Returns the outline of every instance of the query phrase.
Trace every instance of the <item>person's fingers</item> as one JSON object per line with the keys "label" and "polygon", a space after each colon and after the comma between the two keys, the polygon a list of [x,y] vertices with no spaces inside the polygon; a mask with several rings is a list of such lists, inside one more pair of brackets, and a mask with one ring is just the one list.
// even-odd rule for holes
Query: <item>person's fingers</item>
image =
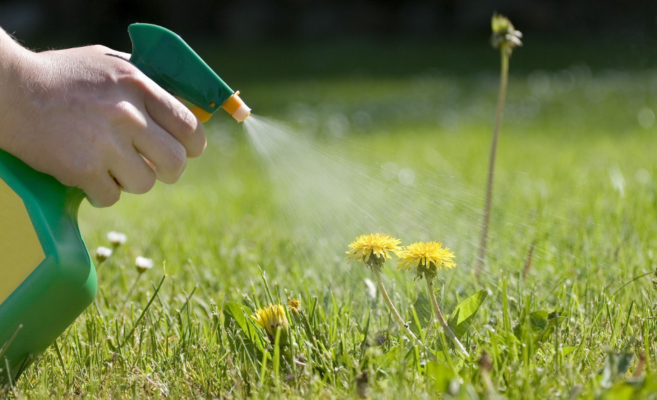
{"label": "person's fingers", "polygon": [[86,186],[80,188],[85,192],[90,203],[95,207],[99,208],[112,206],[114,204],[120,199],[121,190],[108,171],[95,179],[87,181]]}
{"label": "person's fingers", "polygon": [[177,182],[184,172],[187,162],[187,153],[185,147],[160,126],[159,126],[146,115],[147,121],[148,129],[136,135],[133,139],[133,144],[137,151],[146,158],[149,163],[153,165],[158,179],[165,183],[169,184]]}
{"label": "person's fingers", "polygon": [[142,194],[146,193],[152,189],[156,180],[156,176],[155,172],[145,161],[135,148],[126,146],[127,148],[121,150],[120,157],[117,157],[114,163],[110,168],[110,173],[124,190],[129,193],[138,194]]}
{"label": "person's fingers", "polygon": [[173,136],[173,137],[183,145],[186,151],[187,157],[197,157],[201,155],[206,145],[206,138],[204,129],[202,125],[189,109],[171,95],[157,85],[152,84],[146,92],[144,100],[147,112],[154,121]]}

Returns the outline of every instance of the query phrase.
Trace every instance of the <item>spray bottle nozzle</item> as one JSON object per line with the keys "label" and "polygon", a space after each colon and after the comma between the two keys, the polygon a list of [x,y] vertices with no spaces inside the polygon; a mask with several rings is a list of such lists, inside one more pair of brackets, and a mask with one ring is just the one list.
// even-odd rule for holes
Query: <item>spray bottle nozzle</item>
{"label": "spray bottle nozzle", "polygon": [[221,107],[230,114],[233,118],[239,122],[243,122],[250,114],[251,110],[244,102],[239,96],[239,91],[237,91],[231,96],[223,103]]}

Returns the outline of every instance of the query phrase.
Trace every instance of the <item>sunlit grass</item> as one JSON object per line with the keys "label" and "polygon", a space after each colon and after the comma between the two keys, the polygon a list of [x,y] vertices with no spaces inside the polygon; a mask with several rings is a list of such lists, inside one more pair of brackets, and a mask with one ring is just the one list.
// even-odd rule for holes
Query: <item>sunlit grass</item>
{"label": "sunlit grass", "polygon": [[[432,183],[449,193],[451,215],[442,216],[431,237],[401,237],[414,231],[407,227],[389,233],[407,243],[422,240],[443,240],[455,254],[460,266],[437,276],[438,301],[448,320],[459,302],[485,288],[489,294],[462,340],[471,356],[464,360],[422,317],[431,307],[413,275],[384,267],[383,279],[396,308],[437,356],[433,362],[403,336],[380,297],[370,300],[364,280],[370,272],[345,260],[344,249],[354,237],[348,235],[339,249],[327,248],[314,237],[299,237],[289,228],[288,211],[280,209],[266,166],[255,153],[240,128],[223,115],[209,125],[209,149],[201,159],[190,161],[185,177],[175,186],[158,185],[146,196],[125,195],[117,206],[102,211],[83,206],[80,217],[83,234],[93,255],[97,246],[111,247],[105,235],[111,230],[126,233],[128,238],[99,269],[99,298],[58,341],[62,361],[52,347],[20,380],[17,388],[29,397],[234,397],[315,396],[354,397],[366,393],[377,398],[431,397],[438,392],[468,397],[468,387],[482,395],[488,391],[477,362],[484,351],[492,358],[490,377],[493,388],[508,398],[563,397],[579,390],[587,396],[602,394],[617,378],[600,375],[609,351],[635,353],[628,366],[631,375],[637,367],[638,354],[646,353],[646,391],[656,381],[655,292],[649,277],[636,278],[655,269],[657,262],[657,205],[655,195],[657,125],[644,110],[657,110],[654,73],[592,72],[581,66],[566,70],[511,77],[504,136],[499,151],[495,201],[489,248],[489,273],[478,285],[473,271],[496,87],[495,74],[463,77],[435,74],[389,79],[341,79],[253,85],[242,89],[244,99],[257,111],[282,119],[313,134],[322,150],[343,152],[394,180],[404,168],[412,170],[420,193]],[[235,302],[255,310],[273,304],[287,304],[286,291],[301,301],[299,317],[288,314],[292,354],[302,366],[277,355],[288,350],[275,346],[254,324],[247,333],[232,318]],[[125,308],[121,306],[138,273],[133,265],[137,255],[153,259],[156,267],[144,273]],[[152,297],[166,270],[167,275],[156,297]],[[439,202],[436,213],[449,208]]]}

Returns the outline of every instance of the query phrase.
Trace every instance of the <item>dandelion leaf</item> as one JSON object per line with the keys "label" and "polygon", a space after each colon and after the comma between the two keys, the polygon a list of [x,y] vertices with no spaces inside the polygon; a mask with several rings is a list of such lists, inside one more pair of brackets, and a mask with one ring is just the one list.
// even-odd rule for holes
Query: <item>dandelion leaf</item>
{"label": "dandelion leaf", "polygon": [[457,337],[461,338],[467,331],[475,317],[480,307],[488,296],[488,291],[484,289],[462,301],[454,310],[451,317],[448,322],[449,326]]}
{"label": "dandelion leaf", "polygon": [[452,369],[446,365],[437,361],[433,361],[426,364],[426,376],[433,385],[435,391],[439,393],[448,393],[451,380],[455,377]]}
{"label": "dandelion leaf", "polygon": [[610,389],[617,382],[624,378],[628,370],[632,363],[634,357],[633,353],[625,352],[618,353],[611,351],[609,351],[605,360],[605,365],[600,374],[600,384],[603,388]]}
{"label": "dandelion leaf", "polygon": [[264,344],[262,339],[263,335],[258,329],[255,323],[248,318],[253,314],[250,308],[234,302],[227,302],[224,307],[224,312],[226,323],[233,319],[237,325],[241,329],[249,343],[254,344],[261,352],[264,348]]}
{"label": "dandelion leaf", "polygon": [[421,326],[424,328],[428,327],[431,323],[432,319],[432,313],[430,301],[424,293],[425,292],[420,292],[416,300],[413,305],[418,317]]}
{"label": "dandelion leaf", "polygon": [[618,382],[600,396],[600,399],[605,400],[629,400],[637,398],[637,392],[634,387],[626,382]]}
{"label": "dandelion leaf", "polygon": [[416,336],[420,336],[420,329],[424,329],[431,325],[432,319],[432,311],[430,302],[424,292],[420,292],[417,298],[413,304],[413,307],[417,316],[417,324],[415,320],[409,324],[409,327]]}
{"label": "dandelion leaf", "polygon": [[[557,311],[549,313],[545,310],[541,310],[539,311],[535,311],[529,314],[529,322],[528,326],[535,343],[539,343],[545,341],[552,333],[557,324],[566,318],[561,312]],[[519,324],[514,327],[514,333],[517,338],[522,340],[523,330],[526,329],[526,324]]]}

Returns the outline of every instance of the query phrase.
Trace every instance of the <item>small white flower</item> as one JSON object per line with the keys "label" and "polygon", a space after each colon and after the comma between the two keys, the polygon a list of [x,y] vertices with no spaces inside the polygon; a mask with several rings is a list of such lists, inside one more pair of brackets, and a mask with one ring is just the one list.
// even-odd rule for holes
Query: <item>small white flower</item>
{"label": "small white flower", "polygon": [[107,234],[108,241],[109,240],[112,245],[112,246],[117,247],[123,244],[127,241],[127,237],[125,234],[118,232],[112,231]]}
{"label": "small white flower", "polygon": [[377,291],[375,284],[370,279],[366,278],[364,280],[366,287],[366,292],[368,299],[372,300],[372,301],[376,299]]}
{"label": "small white flower", "polygon": [[135,265],[140,275],[149,269],[151,269],[154,265],[154,264],[153,260],[145,257],[139,256],[138,256],[135,261]]}
{"label": "small white flower", "polygon": [[96,253],[96,258],[99,263],[101,263],[107,259],[112,255],[112,250],[108,248],[101,246],[97,248]]}

